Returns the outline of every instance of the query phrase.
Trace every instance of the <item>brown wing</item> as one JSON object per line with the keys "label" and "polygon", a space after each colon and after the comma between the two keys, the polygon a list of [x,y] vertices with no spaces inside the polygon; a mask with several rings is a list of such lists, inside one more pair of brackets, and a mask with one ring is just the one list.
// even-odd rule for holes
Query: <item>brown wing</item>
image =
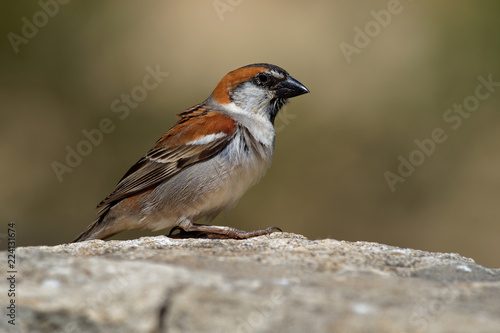
{"label": "brown wing", "polygon": [[214,156],[226,147],[233,137],[236,127],[235,121],[215,111],[211,111],[199,106],[188,110],[181,114],[181,120],[162,137],[151,150],[134,165],[128,171],[120,181],[112,193],[96,207],[102,207],[101,212],[106,210],[111,205],[126,198],[149,189],[160,183],[165,181],[189,166]]}

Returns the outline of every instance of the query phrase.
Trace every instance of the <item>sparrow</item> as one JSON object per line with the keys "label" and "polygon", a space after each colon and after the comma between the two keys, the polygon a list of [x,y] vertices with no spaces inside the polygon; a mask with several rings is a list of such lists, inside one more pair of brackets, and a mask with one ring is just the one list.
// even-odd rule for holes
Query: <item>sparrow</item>
{"label": "sparrow", "polygon": [[290,98],[310,92],[307,88],[280,67],[265,63],[258,63],[245,66],[230,72],[222,78],[210,96],[203,102],[190,108],[179,114],[180,120],[162,137],[157,141],[154,147],[126,172],[113,191],[96,207],[100,209],[97,220],[89,225],[73,242],[95,239],[106,239],[122,231],[139,228],[155,231],[168,228],[179,231],[178,238],[190,238],[195,237],[244,239],[282,230],[275,227],[247,232],[230,227],[194,223],[203,216],[210,222],[222,211],[231,209],[247,190],[258,182],[270,166],[273,155],[275,139],[274,122],[279,111]]}

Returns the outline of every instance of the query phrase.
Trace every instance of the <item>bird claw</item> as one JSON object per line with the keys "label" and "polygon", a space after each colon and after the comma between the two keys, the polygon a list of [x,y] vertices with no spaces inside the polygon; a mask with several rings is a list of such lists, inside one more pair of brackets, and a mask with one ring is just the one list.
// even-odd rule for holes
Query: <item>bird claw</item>
{"label": "bird claw", "polygon": [[[236,228],[196,224],[192,224],[187,231],[178,226],[173,227],[168,235],[169,238],[180,239],[194,238],[195,239],[246,239],[269,234],[276,232],[283,232],[279,227],[271,227],[261,230],[249,231],[251,232],[235,229]],[[173,234],[176,231],[180,232]]]}

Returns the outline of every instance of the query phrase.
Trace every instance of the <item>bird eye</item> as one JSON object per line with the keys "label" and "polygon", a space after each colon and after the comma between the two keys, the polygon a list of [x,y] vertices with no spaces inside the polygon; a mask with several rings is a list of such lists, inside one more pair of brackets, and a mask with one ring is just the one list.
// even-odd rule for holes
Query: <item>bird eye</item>
{"label": "bird eye", "polygon": [[264,74],[259,74],[257,77],[257,78],[260,82],[261,83],[267,83],[268,81],[268,76]]}

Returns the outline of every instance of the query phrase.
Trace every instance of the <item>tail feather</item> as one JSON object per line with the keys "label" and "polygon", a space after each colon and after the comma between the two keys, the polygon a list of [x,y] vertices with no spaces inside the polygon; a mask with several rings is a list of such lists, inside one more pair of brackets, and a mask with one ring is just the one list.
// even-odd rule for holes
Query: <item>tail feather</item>
{"label": "tail feather", "polygon": [[108,221],[104,222],[103,221],[107,214],[107,211],[101,215],[91,224],[78,236],[71,242],[73,243],[80,242],[88,240],[97,239],[105,239],[110,237],[114,235],[120,231],[110,230]]}

